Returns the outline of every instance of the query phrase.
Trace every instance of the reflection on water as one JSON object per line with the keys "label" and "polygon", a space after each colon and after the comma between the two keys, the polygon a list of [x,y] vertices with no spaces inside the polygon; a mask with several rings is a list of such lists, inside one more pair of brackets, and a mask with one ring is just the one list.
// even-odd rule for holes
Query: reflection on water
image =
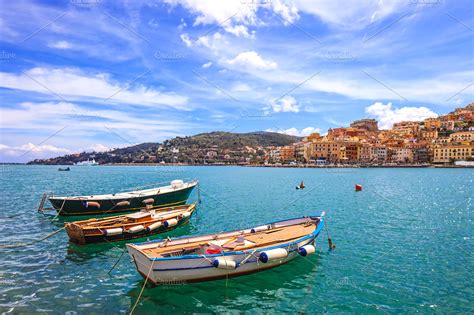
{"label": "reflection on water", "polygon": [[[178,172],[157,172],[154,167],[73,167],[67,176],[52,166],[8,166],[8,180],[3,181],[0,189],[2,217],[0,221],[0,244],[11,244],[35,241],[63,227],[64,223],[76,218],[59,218],[51,223],[54,213],[43,215],[35,212],[43,191],[54,192],[58,195],[75,195],[107,193],[179,178],[199,178],[201,186],[202,203],[188,225],[149,239],[205,234],[250,227],[275,220],[306,215],[317,215],[326,210],[332,239],[338,248],[329,254],[323,234],[319,239],[318,252],[307,260],[299,259],[268,271],[242,277],[203,283],[146,288],[136,309],[137,313],[162,313],[269,312],[394,313],[467,313],[472,312],[471,265],[473,221],[474,169],[356,169],[340,172],[321,169],[248,168],[244,167],[187,167]],[[121,257],[127,241],[80,246],[69,243],[66,232],[62,231],[31,246],[0,250],[0,312],[23,313],[129,313],[144,283],[127,253]],[[354,190],[354,183],[361,183],[365,189],[357,194]],[[295,185],[303,180],[306,186],[305,190],[296,190]],[[146,241],[145,238],[128,242]]]}
{"label": "reflection on water", "polygon": [[[151,287],[147,285],[135,310],[137,314],[147,314],[156,312],[158,309],[160,313],[170,313],[174,309],[178,309],[182,312],[192,312],[205,313],[250,311],[256,307],[268,304],[279,305],[278,310],[273,306],[265,307],[268,312],[273,309],[278,312],[299,310],[303,312],[308,310],[313,292],[317,286],[321,285],[321,281],[324,277],[320,270],[322,258],[328,253],[319,252],[307,258],[299,257],[282,266],[263,272],[230,279],[198,283],[184,283],[169,284]],[[144,283],[143,279],[137,282],[134,288],[127,293],[134,305]],[[296,292],[300,298],[307,298],[307,304],[294,305],[290,297]]]}

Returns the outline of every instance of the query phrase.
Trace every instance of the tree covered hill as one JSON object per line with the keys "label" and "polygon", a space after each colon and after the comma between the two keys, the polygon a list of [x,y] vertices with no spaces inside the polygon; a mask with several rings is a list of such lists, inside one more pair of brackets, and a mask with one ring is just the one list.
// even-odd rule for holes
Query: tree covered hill
{"label": "tree covered hill", "polygon": [[184,137],[178,137],[159,143],[144,143],[123,148],[115,149],[105,152],[85,152],[46,159],[39,159],[31,161],[27,164],[68,165],[82,161],[94,159],[101,164],[116,163],[156,163],[160,162],[173,163],[185,163],[196,164],[222,162],[229,163],[255,162],[263,157],[265,153],[264,148],[271,146],[284,146],[299,141],[299,137],[270,132],[236,133],[218,131],[205,133]]}

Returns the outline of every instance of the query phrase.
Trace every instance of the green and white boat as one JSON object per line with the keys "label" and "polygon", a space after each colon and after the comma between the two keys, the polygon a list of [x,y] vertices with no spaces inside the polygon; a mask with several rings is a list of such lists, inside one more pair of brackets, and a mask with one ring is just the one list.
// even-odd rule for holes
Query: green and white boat
{"label": "green and white boat", "polygon": [[198,181],[194,180],[187,182],[180,180],[172,180],[170,185],[148,189],[117,193],[115,194],[94,195],[86,196],[49,196],[48,199],[58,214],[63,216],[107,214],[123,212],[129,212],[149,208],[166,207],[182,205],[186,203],[193,189],[198,185]]}

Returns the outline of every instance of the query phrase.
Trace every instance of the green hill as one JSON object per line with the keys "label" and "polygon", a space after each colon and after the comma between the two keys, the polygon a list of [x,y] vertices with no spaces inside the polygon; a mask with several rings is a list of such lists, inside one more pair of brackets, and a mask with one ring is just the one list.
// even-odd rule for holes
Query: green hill
{"label": "green hill", "polygon": [[146,143],[118,149],[114,149],[107,152],[85,152],[47,159],[39,159],[29,162],[29,164],[68,165],[89,159],[94,159],[101,164],[116,163],[159,163],[157,162],[198,164],[207,163],[228,163],[232,164],[248,162],[259,162],[267,152],[266,148],[272,146],[284,146],[299,141],[299,137],[270,132],[264,132],[236,133],[216,131],[187,137],[178,137],[159,143]]}

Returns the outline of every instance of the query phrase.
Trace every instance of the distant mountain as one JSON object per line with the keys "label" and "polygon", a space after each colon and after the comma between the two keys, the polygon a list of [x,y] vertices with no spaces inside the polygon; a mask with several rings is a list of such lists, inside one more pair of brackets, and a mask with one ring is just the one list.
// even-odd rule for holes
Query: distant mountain
{"label": "distant mountain", "polygon": [[300,140],[298,137],[277,133],[260,131],[247,133],[236,133],[217,131],[186,137],[178,137],[159,143],[144,143],[128,147],[113,150],[106,152],[85,152],[47,159],[39,159],[29,162],[29,164],[67,165],[90,159],[94,159],[101,164],[116,163],[155,163],[159,162],[199,164],[208,163],[232,163],[259,162],[266,153],[264,148],[271,146],[285,146]]}

